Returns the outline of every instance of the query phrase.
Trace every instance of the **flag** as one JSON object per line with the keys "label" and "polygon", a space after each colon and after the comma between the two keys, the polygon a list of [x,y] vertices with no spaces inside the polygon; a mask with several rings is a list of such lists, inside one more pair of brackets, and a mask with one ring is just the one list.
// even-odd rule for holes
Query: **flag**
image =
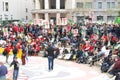
{"label": "flag", "polygon": [[69,22],[72,26],[74,24],[74,20],[68,19],[68,24]]}

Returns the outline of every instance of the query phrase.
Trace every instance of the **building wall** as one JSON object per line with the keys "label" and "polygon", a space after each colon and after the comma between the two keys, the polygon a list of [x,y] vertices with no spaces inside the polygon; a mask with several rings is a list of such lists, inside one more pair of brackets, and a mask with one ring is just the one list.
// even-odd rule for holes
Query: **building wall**
{"label": "building wall", "polygon": [[[71,18],[75,17],[73,18],[77,17],[75,18],[82,16],[90,16],[92,12],[93,18],[92,20],[95,22],[96,22],[99,16],[103,16],[103,19],[106,23],[109,19],[108,18],[108,16],[117,17],[117,14],[118,10],[115,9],[117,8],[111,9],[113,8],[109,9],[107,7],[107,2],[115,2],[115,8],[117,5],[119,0],[65,0],[65,9],[61,9],[58,7],[60,4],[60,2],[57,3],[58,0],[54,0],[56,1],[56,7],[55,9],[51,9],[50,6],[51,6],[50,1],[52,0],[48,0],[49,1],[44,4],[43,5],[43,1],[45,2],[46,1],[47,1],[47,0],[34,0],[35,1],[33,6],[36,6],[32,8],[35,8],[32,11],[33,19],[37,19],[42,18],[40,17],[41,13],[43,15],[42,17],[46,19],[49,20],[50,20],[51,15],[55,18],[56,16],[56,19],[60,17],[65,17],[69,16],[69,18]],[[89,9],[88,7],[88,9],[86,8],[81,9],[80,11],[76,11],[77,2],[82,2],[84,3],[84,7],[86,7],[86,2],[91,2],[92,4],[92,8]],[[102,2],[102,7],[100,10],[98,7],[98,2]],[[44,5],[44,8],[40,8],[42,4],[42,6]],[[118,5],[118,8],[120,12],[120,8]],[[39,1],[41,2],[39,3],[38,1]],[[35,2],[37,1],[37,3]]]}
{"label": "building wall", "polygon": [[[88,9],[89,10],[85,12],[88,13],[88,15],[90,11],[91,12],[94,14],[93,19],[94,22],[98,21],[97,20],[98,15],[99,16],[103,16],[103,20],[106,22],[111,19],[108,19],[108,16],[112,16],[114,19],[115,22],[115,17],[117,17],[117,15],[118,11],[119,11],[120,11],[120,9],[120,7],[116,8],[118,5],[118,1],[120,0],[76,0],[76,5],[78,1],[79,2],[83,2],[85,4],[87,2],[92,2],[92,9]],[[111,9],[113,8],[108,9],[107,6],[107,2],[111,2],[109,3],[115,2],[115,8]],[[84,12],[85,9],[86,11],[86,8],[85,8],[82,10],[84,11],[77,12],[76,10],[76,15],[83,16],[82,12]],[[100,10],[98,7],[98,2],[102,2],[102,7]],[[110,6],[112,6],[111,4]],[[119,9],[119,10],[116,10],[118,9]]]}
{"label": "building wall", "polygon": [[[33,9],[33,5],[32,0],[0,0],[0,18],[2,15],[2,20],[5,20],[5,17],[9,19],[7,20],[12,20],[10,19],[15,20],[26,20],[26,16],[28,16],[28,20],[32,19],[31,10]],[[5,11],[5,2],[8,2],[8,11]],[[28,10],[28,12],[26,12],[26,7]],[[4,10],[3,9],[4,6]],[[3,4],[4,2],[4,5]]]}
{"label": "building wall", "polygon": [[[57,18],[66,17],[66,13],[70,14],[69,13],[69,12],[72,8],[73,10],[75,6],[75,0],[37,0],[32,1],[34,2],[34,6],[35,6],[33,10],[32,11],[33,19],[38,19],[42,17],[40,17],[41,13],[43,15],[44,13],[44,16],[43,16],[45,20],[50,20],[51,18],[55,18],[53,19],[57,20]],[[45,7],[43,8],[41,8],[41,5]],[[62,6],[61,3],[65,3],[65,5],[62,4]],[[65,1],[66,2],[61,2],[61,1]],[[54,6],[54,8],[50,8],[53,7]],[[64,7],[64,8],[60,8],[62,7]],[[44,5],[43,3],[44,1]],[[61,5],[61,7],[59,6]],[[39,13],[40,15],[38,15]],[[54,4],[53,2],[54,1]],[[51,3],[52,2],[52,5]]]}

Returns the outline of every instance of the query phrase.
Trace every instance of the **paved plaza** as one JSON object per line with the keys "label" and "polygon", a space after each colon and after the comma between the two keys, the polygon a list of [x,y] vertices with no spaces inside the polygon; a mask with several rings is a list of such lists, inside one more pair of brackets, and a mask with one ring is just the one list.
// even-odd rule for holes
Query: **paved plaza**
{"label": "paved plaza", "polygon": [[[26,65],[24,66],[21,65],[20,68],[19,76],[18,80],[99,80],[97,79],[102,80],[112,80],[114,79],[109,79],[106,75],[105,73],[101,73],[99,69],[100,68],[94,67],[96,66],[90,67],[89,68],[88,64],[78,64],[74,62],[69,61],[65,61],[56,59],[55,60],[54,70],[49,72],[48,69],[47,64],[48,66],[47,59],[48,58],[36,57],[29,57],[29,59]],[[11,76],[12,71],[11,70],[9,67],[9,65],[12,60],[12,56],[10,56],[9,61],[9,62],[10,63],[6,64],[9,70],[8,75],[6,76]],[[5,61],[5,60],[3,56],[0,56],[0,61],[1,59],[4,63]]]}

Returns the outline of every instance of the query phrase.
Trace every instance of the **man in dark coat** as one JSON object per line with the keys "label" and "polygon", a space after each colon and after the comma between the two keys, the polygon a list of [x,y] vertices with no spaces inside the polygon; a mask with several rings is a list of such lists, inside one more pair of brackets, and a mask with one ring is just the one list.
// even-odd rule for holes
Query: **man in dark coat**
{"label": "man in dark coat", "polygon": [[48,57],[48,69],[49,71],[53,70],[54,62],[54,48],[52,47],[52,43],[49,43],[48,48],[46,49]]}
{"label": "man in dark coat", "polygon": [[19,72],[19,61],[18,63],[16,56],[10,65],[11,68],[12,64],[14,66],[13,79],[13,80],[17,80]]}

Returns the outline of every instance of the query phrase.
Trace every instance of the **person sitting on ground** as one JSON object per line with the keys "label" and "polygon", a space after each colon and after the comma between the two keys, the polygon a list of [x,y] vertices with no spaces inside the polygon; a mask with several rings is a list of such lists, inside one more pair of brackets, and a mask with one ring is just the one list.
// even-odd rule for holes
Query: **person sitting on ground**
{"label": "person sitting on ground", "polygon": [[118,74],[119,71],[120,73],[120,57],[118,57],[117,56],[116,61],[111,67],[108,71],[108,72],[110,75],[114,75],[114,76]]}

